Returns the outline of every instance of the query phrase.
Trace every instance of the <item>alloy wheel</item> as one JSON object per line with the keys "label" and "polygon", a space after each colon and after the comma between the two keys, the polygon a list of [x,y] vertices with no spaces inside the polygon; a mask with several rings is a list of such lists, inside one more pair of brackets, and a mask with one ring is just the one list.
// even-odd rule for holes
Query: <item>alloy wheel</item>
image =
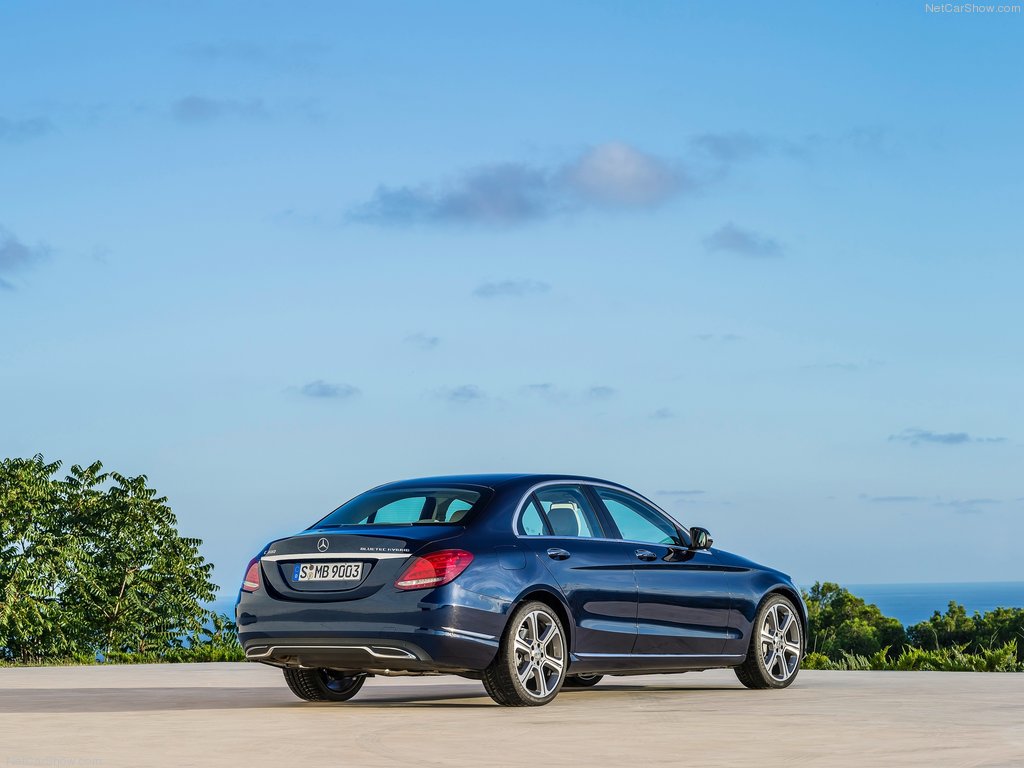
{"label": "alloy wheel", "polygon": [[760,645],[765,668],[770,676],[777,681],[783,682],[790,678],[798,669],[802,650],[800,621],[791,608],[787,604],[779,602],[772,605],[765,614],[760,633]]}
{"label": "alloy wheel", "polygon": [[521,685],[530,696],[540,699],[548,696],[557,688],[565,667],[565,645],[562,633],[553,617],[542,610],[534,610],[525,615],[515,633],[514,650],[516,671]]}

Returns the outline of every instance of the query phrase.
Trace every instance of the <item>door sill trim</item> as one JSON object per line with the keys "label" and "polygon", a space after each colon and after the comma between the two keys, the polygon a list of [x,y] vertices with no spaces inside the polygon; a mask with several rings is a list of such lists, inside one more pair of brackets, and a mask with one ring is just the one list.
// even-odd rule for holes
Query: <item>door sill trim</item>
{"label": "door sill trim", "polygon": [[726,659],[730,658],[743,659],[744,654],[663,654],[645,653],[631,654],[578,653],[573,654],[582,659],[599,658],[642,659],[671,658],[709,658]]}

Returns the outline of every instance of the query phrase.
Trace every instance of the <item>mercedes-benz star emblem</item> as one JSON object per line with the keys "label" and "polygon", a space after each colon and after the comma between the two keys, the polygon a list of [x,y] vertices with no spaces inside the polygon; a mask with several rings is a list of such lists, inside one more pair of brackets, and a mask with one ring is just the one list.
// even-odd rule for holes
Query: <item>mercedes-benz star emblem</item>
{"label": "mercedes-benz star emblem", "polygon": [[328,550],[330,545],[328,539],[323,537],[318,540],[317,544],[317,548],[320,552],[324,552]]}

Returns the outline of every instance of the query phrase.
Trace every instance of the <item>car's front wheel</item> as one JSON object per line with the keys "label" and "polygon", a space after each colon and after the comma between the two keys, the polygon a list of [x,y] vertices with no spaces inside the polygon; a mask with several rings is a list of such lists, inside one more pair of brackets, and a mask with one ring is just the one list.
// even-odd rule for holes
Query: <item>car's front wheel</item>
{"label": "car's front wheel", "polygon": [[568,657],[568,645],[564,629],[558,617],[550,607],[538,600],[521,605],[511,616],[495,659],[484,672],[482,678],[487,693],[499,704],[506,706],[538,706],[548,703],[556,696],[564,681]]}
{"label": "car's front wheel", "polygon": [[362,674],[348,675],[328,669],[297,669],[285,668],[283,672],[288,686],[297,697],[309,701],[329,701],[340,702],[347,701],[356,695],[364,684],[366,676]]}
{"label": "car's front wheel", "polygon": [[744,686],[755,689],[784,688],[790,685],[796,677],[803,657],[804,643],[800,616],[792,601],[780,594],[773,594],[766,599],[759,608],[751,632],[751,638],[746,660],[734,670],[738,678]]}

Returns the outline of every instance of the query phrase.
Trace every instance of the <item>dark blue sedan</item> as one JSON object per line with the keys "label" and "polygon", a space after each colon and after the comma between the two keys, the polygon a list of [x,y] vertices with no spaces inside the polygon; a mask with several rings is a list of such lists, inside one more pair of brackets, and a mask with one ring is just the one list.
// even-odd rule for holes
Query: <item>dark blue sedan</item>
{"label": "dark blue sedan", "polygon": [[506,474],[424,478],[386,484],[355,497],[300,534],[270,543],[248,566],[235,612],[246,658],[280,667],[293,693],[310,701],[346,701],[356,694],[368,676],[450,674],[481,680],[492,699],[506,706],[539,706],[552,700],[562,687],[592,687],[604,676],[666,673],[732,667],[745,687],[784,688],[795,680],[804,652],[806,610],[789,576],[714,547],[705,528],[684,529],[651,501],[624,486],[592,478],[555,475]]}

